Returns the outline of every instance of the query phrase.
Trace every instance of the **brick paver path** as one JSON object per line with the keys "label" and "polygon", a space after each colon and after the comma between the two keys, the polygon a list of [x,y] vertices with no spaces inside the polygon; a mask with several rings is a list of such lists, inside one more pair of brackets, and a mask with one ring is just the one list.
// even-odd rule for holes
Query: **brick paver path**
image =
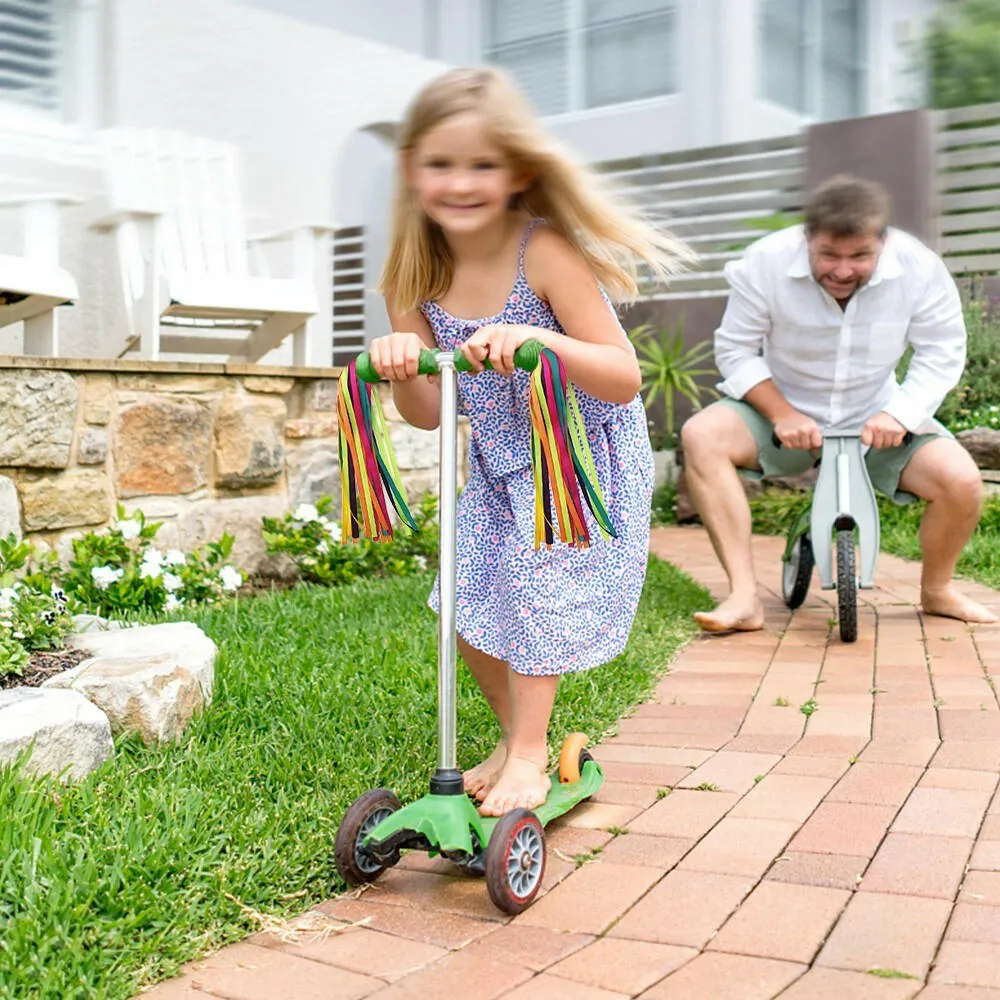
{"label": "brick paver path", "polygon": [[[481,880],[457,877],[449,866],[412,855],[368,890],[329,901],[303,919],[296,939],[263,933],[190,966],[184,975],[145,994],[154,999],[351,1000],[368,996],[380,1000],[624,1000],[883,1000],[1000,1000],[1000,713],[995,682],[1000,676],[1000,630],[923,617],[916,611],[918,566],[882,555],[876,591],[864,592],[859,641],[843,646],[830,626],[832,595],[815,589],[804,607],[791,616],[773,590],[767,593],[767,630],[754,634],[700,639],[684,649],[648,705],[641,706],[597,752],[608,780],[596,798],[549,828],[546,892],[528,911],[511,920],[493,909]],[[724,579],[701,529],[673,528],[654,531],[653,549],[719,593]],[[762,576],[777,585],[781,541],[758,537],[754,546]],[[1000,594],[968,583],[968,593],[998,609]]]}

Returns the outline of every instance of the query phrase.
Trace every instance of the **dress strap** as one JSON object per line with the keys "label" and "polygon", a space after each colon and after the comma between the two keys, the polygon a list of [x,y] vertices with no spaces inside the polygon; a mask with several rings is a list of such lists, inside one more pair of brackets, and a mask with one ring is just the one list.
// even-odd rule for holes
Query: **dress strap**
{"label": "dress strap", "polygon": [[525,275],[524,267],[527,244],[532,232],[537,225],[545,221],[543,218],[537,217],[531,219],[528,224],[523,235],[519,250],[518,265],[518,275],[523,278]]}

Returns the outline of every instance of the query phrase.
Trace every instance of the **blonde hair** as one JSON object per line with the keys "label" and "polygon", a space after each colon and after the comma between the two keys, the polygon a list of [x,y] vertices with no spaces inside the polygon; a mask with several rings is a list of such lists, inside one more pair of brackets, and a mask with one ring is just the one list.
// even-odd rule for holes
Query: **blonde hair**
{"label": "blonde hair", "polygon": [[[397,147],[401,159],[413,150],[423,136],[449,118],[466,112],[480,115],[516,170],[525,172],[532,178],[518,203],[533,216],[542,218],[583,256],[599,282],[615,300],[633,300],[638,292],[637,262],[643,261],[661,279],[679,272],[695,255],[681,242],[643,219],[638,212],[615,200],[597,175],[576,163],[566,151],[543,130],[525,99],[503,71],[489,67],[453,69],[431,81],[415,96],[400,130]],[[390,251],[377,288],[392,298],[391,305],[403,313],[417,307],[421,302],[443,297],[452,282],[453,260],[442,231],[423,213],[399,163],[397,173]]]}

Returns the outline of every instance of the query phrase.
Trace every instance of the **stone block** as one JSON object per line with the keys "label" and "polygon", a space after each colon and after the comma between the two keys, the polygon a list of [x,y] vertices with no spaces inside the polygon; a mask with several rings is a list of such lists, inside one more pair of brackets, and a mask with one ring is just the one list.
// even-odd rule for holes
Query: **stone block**
{"label": "stone block", "polygon": [[294,378],[287,378],[268,376],[248,376],[242,379],[244,388],[250,392],[285,395],[294,388],[295,382]]}
{"label": "stone block", "polygon": [[83,418],[86,424],[103,426],[109,424],[115,408],[115,388],[112,376],[103,374],[96,374],[88,373],[85,380]]}
{"label": "stone block", "polygon": [[236,539],[231,560],[248,575],[255,573],[266,554],[262,531],[262,516],[277,517],[283,516],[287,509],[287,500],[283,493],[270,495],[242,497],[204,501],[192,504],[179,520],[180,546],[186,551],[210,541],[217,541],[226,531]]}
{"label": "stone block", "polygon": [[59,469],[68,467],[78,401],[78,388],[73,376],[61,371],[26,369],[0,370],[0,466]]}
{"label": "stone block", "polygon": [[979,468],[984,469],[1000,469],[1000,430],[984,427],[976,427],[968,430],[958,432],[955,437],[970,453]]}
{"label": "stone block", "polygon": [[208,481],[212,439],[212,415],[210,409],[202,403],[193,399],[144,396],[118,413],[115,455],[118,478],[118,493],[121,498],[150,494],[176,495],[190,493],[206,485]]}
{"label": "stone block", "polygon": [[113,498],[110,480],[104,473],[93,470],[73,469],[61,474],[22,480],[19,485],[25,531],[47,530],[103,524],[109,520],[113,512]]}
{"label": "stone block", "polygon": [[6,477],[0,476],[0,538],[4,538],[13,533],[18,540],[22,539],[21,516],[21,509],[16,486],[13,481]]}
{"label": "stone block", "polygon": [[407,423],[390,424],[389,434],[399,469],[403,471],[432,469],[438,465],[439,436],[437,431],[430,431],[418,429]]}
{"label": "stone block", "polygon": [[336,499],[338,512],[341,491],[340,480],[339,454],[336,441],[308,441],[288,449],[286,465],[290,503],[290,508],[302,503],[314,503],[326,493]]}
{"label": "stone block", "polygon": [[215,421],[215,466],[218,485],[228,489],[237,489],[270,485],[279,479],[284,469],[283,430],[287,414],[284,400],[272,397],[229,394],[223,398]]}
{"label": "stone block", "polygon": [[64,780],[79,780],[93,771],[113,754],[111,726],[106,715],[81,694],[75,691],[19,687],[0,691],[0,763],[11,764],[22,752],[31,749],[25,769],[33,774],[61,775]]}
{"label": "stone block", "polygon": [[236,381],[223,375],[205,374],[174,374],[158,372],[141,372],[118,374],[118,389],[123,392],[178,394],[185,396],[194,395],[216,394],[235,390]]}
{"label": "stone block", "polygon": [[100,427],[86,427],[81,430],[78,437],[77,462],[81,465],[103,465],[107,459],[108,451],[108,439],[106,430]]}
{"label": "stone block", "polygon": [[285,436],[291,439],[320,438],[334,437],[338,435],[339,424],[336,415],[308,418],[297,418],[287,421],[285,428]]}
{"label": "stone block", "polygon": [[314,411],[337,411],[337,392],[338,388],[337,381],[333,379],[317,379],[306,383],[303,395],[306,409]]}
{"label": "stone block", "polygon": [[113,734],[137,731],[147,745],[173,741],[179,737],[193,717],[212,701],[216,646],[194,623],[178,622],[108,631],[90,630],[71,638],[70,644],[91,654],[91,658],[43,683],[43,688],[67,688],[81,693],[107,716]]}

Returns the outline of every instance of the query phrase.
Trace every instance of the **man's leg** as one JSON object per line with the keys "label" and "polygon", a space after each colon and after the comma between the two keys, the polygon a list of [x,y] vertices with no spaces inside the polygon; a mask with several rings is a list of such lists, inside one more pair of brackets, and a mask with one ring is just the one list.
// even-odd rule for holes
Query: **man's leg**
{"label": "man's leg", "polygon": [[683,426],[684,474],[691,497],[729,579],[730,595],[712,612],[697,612],[693,617],[705,631],[754,630],[762,628],[764,620],[762,603],[758,595],[751,550],[751,514],[737,468],[758,468],[758,447],[750,430],[738,411],[730,406],[712,405],[694,416]]}
{"label": "man's leg", "polygon": [[920,526],[920,539],[923,556],[921,587],[921,603],[925,613],[950,617],[969,622],[997,622],[997,617],[986,608],[960,593],[952,581],[955,566],[963,548],[976,528],[982,507],[982,483],[978,469],[968,452],[952,438],[940,437],[920,447],[903,470],[899,484],[900,489],[927,500],[928,505]]}

